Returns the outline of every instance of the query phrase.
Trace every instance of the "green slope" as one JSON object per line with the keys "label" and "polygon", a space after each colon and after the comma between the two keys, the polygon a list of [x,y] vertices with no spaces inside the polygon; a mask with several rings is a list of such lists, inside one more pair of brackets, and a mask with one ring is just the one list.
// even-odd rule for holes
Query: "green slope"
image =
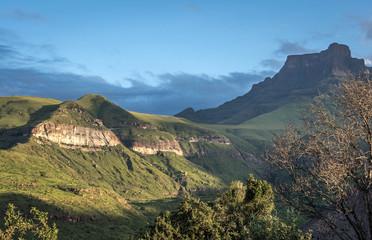
{"label": "green slope", "polygon": [[109,128],[113,128],[122,127],[126,125],[140,124],[140,123],[144,124],[127,111],[114,104],[109,101],[104,97],[100,95],[89,94],[80,98],[76,102],[85,108],[92,116],[96,118],[101,119],[105,126]]}
{"label": "green slope", "polygon": [[41,118],[40,113],[39,116],[34,116],[40,111],[41,111],[43,107],[50,106],[54,106],[59,104],[62,102],[52,99],[23,96],[14,96],[10,97],[0,97],[0,129],[7,129],[21,126],[26,124],[30,121],[36,118]]}
{"label": "green slope", "polygon": [[[220,178],[226,184],[233,180],[239,179],[243,181],[248,177],[249,173],[261,174],[261,164],[255,161],[249,156],[244,155],[241,151],[252,150],[247,148],[243,149],[237,148],[237,144],[233,141],[236,136],[225,131],[215,125],[206,125],[195,123],[183,118],[136,113],[132,112],[133,115],[142,120],[148,122],[162,130],[172,134],[179,138],[198,137],[202,138],[211,136],[216,137],[227,137],[234,143],[229,145],[218,143],[180,141],[180,144],[185,153],[190,153],[187,159],[208,172]],[[245,140],[242,146],[249,145]]]}
{"label": "green slope", "polygon": [[[206,195],[215,194],[216,190],[226,187],[230,180],[237,179],[243,180],[256,169],[256,165],[241,156],[240,152],[232,145],[210,142],[189,142],[188,138],[212,139],[224,138],[223,134],[183,119],[173,117],[151,115],[128,112],[98,95],[87,95],[76,101],[59,102],[55,100],[30,97],[0,97],[0,209],[4,209],[10,201],[27,213],[32,205],[50,213],[52,220],[56,222],[60,230],[60,239],[123,239],[144,226],[146,222],[161,211],[174,206],[179,196],[186,191],[193,193]],[[100,130],[111,129],[124,143],[113,147],[103,147],[98,151],[87,152],[83,149],[67,149],[48,141],[38,139],[31,135],[31,129],[41,122],[78,126]],[[164,140],[177,140],[187,156],[178,156],[171,152],[160,152],[155,155],[142,155],[133,151],[126,140],[148,143]]]}
{"label": "green slope", "polygon": [[275,134],[277,134],[286,127],[289,123],[294,124],[298,124],[301,116],[301,109],[309,103],[310,99],[304,99],[301,101],[297,101],[297,102],[284,105],[273,111],[261,115],[252,119],[250,119],[238,125],[207,124],[202,125],[206,128],[217,131],[229,137],[232,142],[240,149],[258,156],[269,146],[271,141]]}

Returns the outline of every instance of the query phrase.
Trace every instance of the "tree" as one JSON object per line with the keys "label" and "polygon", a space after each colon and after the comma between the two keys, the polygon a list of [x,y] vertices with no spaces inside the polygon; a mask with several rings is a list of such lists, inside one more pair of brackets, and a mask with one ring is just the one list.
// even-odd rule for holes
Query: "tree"
{"label": "tree", "polygon": [[33,218],[29,219],[23,216],[20,212],[16,210],[15,206],[13,204],[9,204],[4,218],[5,222],[5,231],[0,230],[0,240],[22,239],[26,236],[34,236],[38,239],[49,240],[57,240],[58,229],[54,223],[52,227],[48,226],[47,219],[48,219],[47,214],[48,213],[40,211],[33,207],[30,212],[32,217]]}
{"label": "tree", "polygon": [[305,240],[311,239],[311,234],[307,233],[303,236],[301,231],[294,225],[289,226],[285,224],[277,218],[271,215],[274,208],[273,193],[270,185],[265,181],[256,180],[251,174],[245,187],[242,183],[238,181],[232,182],[229,189],[218,197],[215,201],[208,204],[188,196],[180,203],[178,208],[172,212],[167,212],[157,217],[154,224],[150,226],[137,237],[139,239],[147,239],[151,240],[162,239],[209,239],[214,240],[223,239],[230,240],[235,239],[258,240],[285,240],[289,239],[298,240]]}
{"label": "tree", "polygon": [[330,98],[319,96],[304,115],[303,122],[301,128],[297,129],[293,126],[289,126],[283,133],[275,138],[273,148],[265,157],[266,162],[275,169],[284,170],[286,178],[276,188],[286,202],[296,208],[320,219],[334,235],[341,239],[358,239],[363,240],[372,239],[372,105],[372,82],[368,75],[356,78],[350,77],[339,85]]}
{"label": "tree", "polygon": [[254,178],[251,174],[247,181],[246,187],[241,181],[233,181],[230,185],[229,190],[221,194],[215,201],[214,208],[218,213],[218,222],[220,222],[224,229],[224,231],[235,237],[242,235],[244,227],[251,218],[249,217],[265,217],[270,216],[272,211],[274,208],[274,197],[271,186],[265,181],[261,181]]}

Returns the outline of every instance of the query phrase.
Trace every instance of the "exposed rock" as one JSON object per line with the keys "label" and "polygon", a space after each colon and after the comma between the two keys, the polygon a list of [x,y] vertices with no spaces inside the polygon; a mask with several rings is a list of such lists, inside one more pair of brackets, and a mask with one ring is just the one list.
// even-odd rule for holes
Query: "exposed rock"
{"label": "exposed rock", "polygon": [[[195,137],[183,138],[179,137],[175,139],[171,140],[160,140],[148,142],[146,141],[136,141],[132,142],[130,147],[135,151],[140,153],[144,155],[154,155],[160,152],[172,152],[180,156],[184,156],[189,155],[184,152],[181,147],[179,143],[180,141],[194,143],[198,142],[215,143],[230,145],[231,143],[229,139],[225,137],[215,136],[209,135],[211,136]],[[205,153],[199,153],[203,155]]]}
{"label": "exposed rock", "polygon": [[114,133],[109,130],[105,129],[97,129],[77,126],[73,125],[59,124],[55,124],[51,122],[44,122],[39,124],[34,128],[32,130],[32,134],[33,136],[42,138],[54,143],[56,143],[63,147],[71,148],[71,146],[79,147],[83,147],[96,148],[106,146],[113,146],[121,144],[120,140],[116,136]]}
{"label": "exposed rock", "polygon": [[191,143],[198,142],[214,143],[218,143],[223,144],[230,145],[231,143],[229,139],[225,137],[219,136],[215,136],[209,135],[211,136],[194,137],[184,138],[177,138],[178,141],[186,141]]}
{"label": "exposed rock", "polygon": [[367,72],[371,69],[366,66],[363,59],[352,58],[350,50],[348,46],[336,43],[333,43],[325,50],[318,53],[288,56],[284,65],[278,73],[272,78],[268,77],[264,81],[253,85],[251,90],[244,95],[223,104],[216,108],[206,109],[195,111],[187,109],[176,115],[178,117],[183,117],[196,122],[211,123],[234,124],[239,124],[260,115],[274,110],[283,105],[296,101],[300,98],[307,97],[311,98],[315,96],[320,92],[327,92],[331,87],[342,79],[351,74],[356,75]]}
{"label": "exposed rock", "polygon": [[157,141],[147,142],[140,141],[136,141],[132,143],[132,149],[135,151],[140,153],[144,155],[154,155],[158,153],[159,152],[173,152],[180,156],[183,156],[184,154],[177,140],[157,140]]}

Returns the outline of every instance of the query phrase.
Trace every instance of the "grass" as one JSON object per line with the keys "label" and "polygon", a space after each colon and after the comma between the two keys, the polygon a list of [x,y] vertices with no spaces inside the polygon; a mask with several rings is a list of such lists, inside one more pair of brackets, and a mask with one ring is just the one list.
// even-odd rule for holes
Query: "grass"
{"label": "grass", "polygon": [[26,124],[32,119],[32,114],[40,110],[46,106],[51,106],[60,104],[61,102],[53,99],[33,97],[23,96],[13,96],[9,97],[0,97],[0,129],[8,129],[18,127]]}
{"label": "grass", "polygon": [[[196,190],[203,195],[215,195],[218,190],[227,186],[233,180],[245,180],[250,172],[260,176],[262,171],[260,165],[243,157],[241,151],[252,152],[260,150],[260,142],[266,142],[272,134],[283,125],[273,125],[273,118],[283,116],[282,123],[288,118],[294,118],[289,113],[294,106],[288,106],[239,125],[205,125],[197,124],[181,118],[143,114],[125,111],[100,95],[87,95],[76,101],[60,102],[55,100],[29,97],[14,97],[0,98],[0,128],[3,132],[0,136],[0,174],[0,207],[10,202],[27,211],[32,205],[50,213],[61,231],[60,239],[123,239],[132,234],[163,210],[174,207],[179,199],[173,196],[185,190],[192,192]],[[161,140],[177,140],[187,157],[182,157],[169,152],[164,152],[151,156],[143,156],[122,145],[114,147],[106,147],[96,152],[85,152],[79,149],[66,149],[52,143],[38,144],[35,137],[25,134],[25,129],[29,130],[43,120],[61,124],[70,124],[93,128],[104,129],[110,128],[124,141],[140,141],[144,144]],[[203,141],[189,142],[189,137],[200,138],[223,137],[227,135],[234,144],[230,145]],[[102,119],[103,127],[97,123],[97,118]]]}
{"label": "grass", "polygon": [[227,136],[239,149],[259,156],[266,148],[268,148],[273,137],[281,131],[290,123],[295,124],[299,124],[300,118],[301,116],[300,111],[309,101],[304,100],[295,103],[291,103],[284,105],[273,111],[266,113],[237,125],[201,124],[205,128],[217,131]]}
{"label": "grass", "polygon": [[122,127],[126,125],[131,125],[136,124],[143,125],[147,124],[134,117],[132,114],[107,100],[106,98],[100,95],[93,94],[89,94],[82,97],[75,102],[82,106],[94,117],[102,120],[105,126],[109,128],[113,128]]}

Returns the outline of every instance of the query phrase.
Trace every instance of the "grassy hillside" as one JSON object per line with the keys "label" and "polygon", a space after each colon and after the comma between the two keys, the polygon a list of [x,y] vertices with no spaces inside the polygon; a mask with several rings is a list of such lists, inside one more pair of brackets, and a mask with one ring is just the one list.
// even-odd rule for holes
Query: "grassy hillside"
{"label": "grassy hillside", "polygon": [[[259,163],[255,162],[250,158],[242,155],[241,150],[237,149],[234,139],[240,138],[234,134],[230,134],[225,128],[230,126],[205,125],[194,123],[186,119],[177,117],[143,114],[131,112],[137,118],[150,123],[163,131],[182,138],[208,136],[212,135],[216,137],[223,137],[227,136],[234,143],[229,145],[218,143],[196,142],[180,141],[181,146],[186,153],[197,153],[186,158],[189,159],[188,160],[201,167],[215,176],[219,177],[226,184],[233,180],[239,179],[243,181],[248,177],[249,173],[261,174],[261,167]],[[251,144],[243,139],[241,139],[243,147],[244,146]],[[252,152],[251,150],[256,148],[249,149],[245,147],[248,153]]]}
{"label": "grassy hillside", "polygon": [[266,113],[237,125],[202,124],[202,126],[209,129],[217,131],[227,136],[239,149],[259,156],[264,150],[265,148],[269,147],[271,139],[289,124],[298,124],[301,116],[300,110],[311,100],[304,100],[284,105],[273,111]]}
{"label": "grassy hillside", "polygon": [[[177,191],[179,184],[170,177],[139,157],[134,154],[124,147],[117,147],[98,152],[84,152],[80,150],[64,149],[55,145],[43,146],[31,141],[24,144],[19,144],[11,149],[0,151],[1,166],[0,171],[0,197],[1,210],[7,203],[12,202],[16,205],[27,210],[37,202],[36,206],[50,213],[53,220],[57,220],[61,232],[60,239],[70,239],[70,232],[75,239],[88,238],[96,235],[99,228],[107,234],[102,233],[102,239],[107,239],[110,228],[114,226],[120,230],[113,239],[121,239],[145,224],[146,219],[144,211],[136,207],[136,203],[169,197],[168,193]],[[77,229],[76,226],[84,226],[84,229]],[[131,221],[138,224],[129,224]]]}
{"label": "grassy hillside", "polygon": [[132,115],[132,114],[107,100],[106,98],[100,95],[89,94],[82,97],[78,100],[76,102],[85,108],[92,116],[96,118],[101,119],[104,125],[109,128],[115,128],[122,127],[126,125],[141,124],[146,124]]}
{"label": "grassy hillside", "polygon": [[[0,97],[0,209],[4,209],[7,204],[11,202],[27,213],[32,205],[50,213],[51,220],[56,222],[60,231],[60,239],[124,239],[136,231],[161,211],[174,207],[182,193],[187,192],[208,196],[227,186],[230,180],[238,179],[243,180],[256,169],[256,165],[242,156],[235,146],[211,141],[215,139],[224,139],[224,135],[212,129],[208,129],[184,119],[166,116],[158,116],[128,112],[98,95],[87,95],[76,101],[61,102],[50,99],[27,97]],[[103,147],[97,151],[87,151],[83,149],[65,149],[55,143],[35,138],[30,131],[40,122],[50,122],[57,124],[71,125],[97,129],[111,129],[122,140],[129,139],[149,143],[161,140],[177,140],[187,156],[179,156],[171,152],[160,152],[154,155],[142,155],[125,146],[126,142],[113,147]],[[190,138],[198,140],[189,142]]]}
{"label": "grassy hillside", "polygon": [[56,106],[62,102],[52,99],[23,96],[12,96],[10,97],[0,97],[0,129],[8,129],[25,125],[26,124],[36,118],[42,118],[41,114],[38,113],[48,106]]}

